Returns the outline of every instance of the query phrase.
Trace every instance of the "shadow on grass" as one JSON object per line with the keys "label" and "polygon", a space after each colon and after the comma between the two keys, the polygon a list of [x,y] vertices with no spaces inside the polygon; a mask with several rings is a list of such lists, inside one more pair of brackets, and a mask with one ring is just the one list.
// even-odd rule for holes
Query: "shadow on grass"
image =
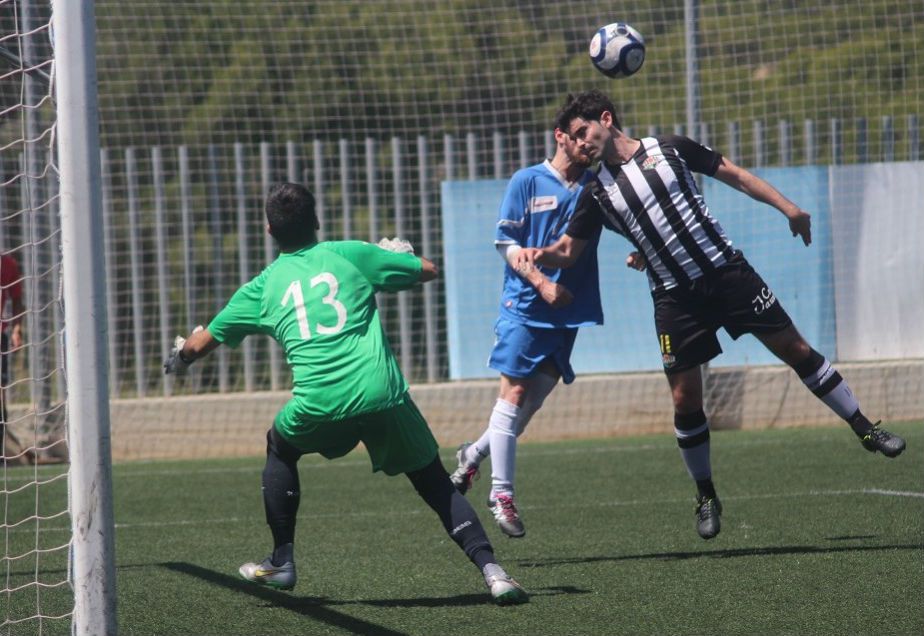
{"label": "shadow on grass", "polygon": [[654,560],[670,561],[703,558],[735,558],[761,556],[823,554],[854,552],[904,550],[924,550],[924,544],[903,544],[899,545],[867,546],[832,546],[828,547],[812,546],[788,546],[757,548],[749,548],[679,552],[669,552],[628,555],[596,556],[539,560],[518,560],[517,564],[524,567],[536,567],[613,561]]}
{"label": "shadow on grass", "polygon": [[254,585],[246,581],[191,564],[179,562],[168,562],[160,565],[168,569],[198,578],[234,591],[245,593],[268,602],[273,605],[287,609],[309,617],[315,620],[358,634],[372,634],[384,636],[407,636],[402,632],[392,630],[376,624],[346,615],[326,607],[330,603],[327,599],[316,597],[297,597],[290,594]]}
{"label": "shadow on grass", "polygon": [[[333,606],[366,605],[382,607],[440,607],[486,605],[491,602],[487,592],[479,594],[465,594],[448,597],[423,597],[404,599],[379,599],[345,600],[306,596],[299,596],[259,586],[241,579],[192,564],[181,562],[166,562],[159,565],[170,570],[196,577],[207,582],[250,595],[276,606],[308,616],[314,619],[359,634],[404,635],[399,632],[346,615],[329,608]],[[529,592],[531,597],[552,596],[567,594],[586,594],[590,591],[570,586],[552,586]]]}

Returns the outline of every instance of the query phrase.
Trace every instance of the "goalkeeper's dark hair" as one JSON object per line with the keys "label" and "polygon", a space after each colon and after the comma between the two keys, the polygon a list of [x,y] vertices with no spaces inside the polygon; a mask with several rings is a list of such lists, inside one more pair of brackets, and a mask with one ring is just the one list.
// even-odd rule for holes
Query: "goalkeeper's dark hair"
{"label": "goalkeeper's dark hair", "polygon": [[599,121],[604,110],[610,112],[613,117],[613,125],[619,130],[623,130],[617,116],[616,116],[614,103],[602,92],[597,89],[576,94],[569,94],[564,104],[555,115],[554,126],[564,132],[568,130],[571,122],[578,117],[588,121]]}
{"label": "goalkeeper's dark hair", "polygon": [[281,251],[292,251],[306,246],[316,241],[316,233],[319,228],[319,223],[315,210],[315,198],[309,190],[300,184],[290,183],[280,183],[271,187],[265,203],[265,212],[270,233],[277,242]]}

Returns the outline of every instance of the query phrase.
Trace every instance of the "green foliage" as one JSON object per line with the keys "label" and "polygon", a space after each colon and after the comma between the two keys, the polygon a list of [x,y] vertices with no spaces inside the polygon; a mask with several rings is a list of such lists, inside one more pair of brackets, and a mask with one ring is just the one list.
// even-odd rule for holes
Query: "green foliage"
{"label": "green foliage", "polygon": [[[244,5],[226,0],[194,3],[152,2],[128,3],[107,0],[97,3],[99,62],[104,146],[297,140],[491,131],[545,130],[564,94],[596,86],[614,94],[626,125],[668,127],[685,122],[685,58],[683,2],[659,0],[615,14],[608,2],[581,7],[544,0],[498,3],[491,0],[371,0],[284,2],[260,0]],[[894,116],[918,113],[924,93],[921,47],[924,40],[924,17],[915,2],[894,0],[842,0],[825,6],[798,0],[783,2],[702,0],[698,33],[702,119],[719,130],[728,122],[792,120]],[[638,76],[613,82],[596,73],[586,59],[586,44],[593,29],[616,18],[634,23],[647,37],[649,57]]]}

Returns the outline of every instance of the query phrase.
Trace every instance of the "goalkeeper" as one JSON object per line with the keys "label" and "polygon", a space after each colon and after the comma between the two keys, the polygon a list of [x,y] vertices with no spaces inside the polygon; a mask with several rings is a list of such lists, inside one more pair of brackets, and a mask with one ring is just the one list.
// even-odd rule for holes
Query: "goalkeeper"
{"label": "goalkeeper", "polygon": [[[267,456],[262,478],[265,513],[274,541],[273,553],[260,563],[245,563],[238,571],[248,581],[279,589],[292,589],[296,582],[294,535],[300,492],[297,462],[304,453],[319,453],[330,460],[345,455],[363,441],[375,470],[391,475],[405,473],[421,497],[436,512],[449,535],[481,571],[492,596],[498,604],[527,602],[527,593],[497,564],[489,541],[472,507],[454,488],[438,456],[438,447],[429,427],[408,394],[408,386],[392,354],[375,304],[375,292],[403,290],[438,276],[434,263],[409,253],[398,253],[359,241],[317,242],[318,223],[313,195],[301,185],[286,183],[272,187],[265,206],[268,229],[282,252],[263,272],[239,289],[206,329],[197,328],[187,339],[179,338],[165,365],[165,373],[183,374],[190,363],[223,344],[235,347],[249,334],[268,334],[281,344],[294,374],[293,397],[281,408],[267,434]],[[389,248],[412,252],[409,243],[390,241]]]}

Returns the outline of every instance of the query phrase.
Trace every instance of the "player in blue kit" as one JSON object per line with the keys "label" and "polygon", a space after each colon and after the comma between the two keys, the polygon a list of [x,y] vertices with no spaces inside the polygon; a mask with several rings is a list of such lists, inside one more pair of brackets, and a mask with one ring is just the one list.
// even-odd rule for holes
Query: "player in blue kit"
{"label": "player in blue kit", "polygon": [[[467,492],[478,472],[480,463],[490,454],[492,458],[492,486],[488,503],[502,532],[511,537],[523,537],[525,530],[514,500],[515,453],[517,439],[561,378],[567,384],[575,380],[570,358],[578,327],[602,324],[603,318],[598,282],[598,266],[595,249],[588,249],[571,269],[528,268],[517,272],[512,265],[520,248],[553,245],[564,233],[584,184],[593,177],[587,170],[590,161],[577,150],[575,142],[556,125],[556,152],[554,158],[518,171],[511,179],[500,208],[494,244],[506,264],[499,316],[495,325],[496,340],[488,365],[500,372],[500,393],[490,417],[488,427],[476,442],[462,444],[457,453],[458,466],[450,478],[461,493]],[[596,245],[600,233],[591,241]]]}

